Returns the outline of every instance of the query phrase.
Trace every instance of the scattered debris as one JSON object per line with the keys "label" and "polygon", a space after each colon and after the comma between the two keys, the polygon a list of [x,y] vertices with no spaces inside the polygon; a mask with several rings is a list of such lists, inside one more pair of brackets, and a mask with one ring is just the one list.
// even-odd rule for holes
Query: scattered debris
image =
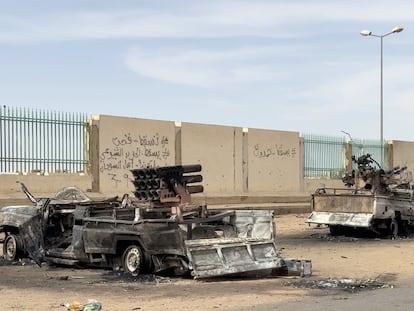
{"label": "scattered debris", "polygon": [[86,303],[84,304],[83,304],[78,301],[73,301],[70,303],[65,303],[61,305],[68,309],[66,310],[68,311],[99,311],[103,308],[102,307],[101,303],[94,299],[88,299]]}
{"label": "scattered debris", "polygon": [[330,241],[337,242],[355,242],[359,241],[359,238],[352,237],[348,236],[334,236],[329,234],[325,234],[315,233],[316,234],[312,234],[308,237],[311,239],[317,239]]}
{"label": "scattered debris", "polygon": [[272,269],[271,274],[273,276],[291,276],[310,277],[312,274],[312,265],[311,260],[306,259],[302,259],[284,258],[284,265],[280,268],[278,268]]}
{"label": "scattered debris", "polygon": [[110,281],[134,282],[146,284],[146,283],[151,284],[170,284],[181,280],[181,279],[170,277],[166,277],[154,274],[141,274],[137,276],[133,276],[117,272],[112,272],[106,276],[106,278],[112,280]]}
{"label": "scattered debris", "polygon": [[296,288],[326,289],[340,289],[351,292],[356,292],[364,290],[370,290],[384,288],[394,288],[394,285],[382,282],[377,279],[362,279],[342,278],[338,279],[332,278],[327,279],[311,280],[306,280],[302,279],[299,281],[288,282],[287,285],[293,286]]}
{"label": "scattered debris", "polygon": [[57,276],[56,279],[58,280],[65,281],[69,280],[69,276],[68,275],[65,275],[61,276]]}

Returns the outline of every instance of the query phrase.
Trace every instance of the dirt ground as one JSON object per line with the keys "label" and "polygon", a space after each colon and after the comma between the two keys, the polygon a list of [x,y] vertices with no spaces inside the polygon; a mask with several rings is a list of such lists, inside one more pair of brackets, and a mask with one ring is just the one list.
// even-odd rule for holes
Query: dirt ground
{"label": "dirt ground", "polygon": [[284,257],[311,259],[313,267],[313,275],[307,278],[293,277],[276,277],[271,275],[269,271],[242,276],[215,279],[204,281],[185,278],[173,278],[149,275],[136,278],[127,278],[108,270],[92,269],[77,269],[45,266],[39,267],[27,260],[11,265],[5,264],[4,260],[0,259],[0,310],[67,310],[61,305],[66,302],[78,301],[82,303],[94,298],[103,304],[103,310],[329,310],[333,308],[337,310],[361,309],[368,310],[410,310],[414,300],[414,282],[414,235],[395,239],[381,239],[363,236],[351,237],[332,237],[327,228],[319,228],[305,224],[306,215],[283,215],[276,218],[277,228],[277,243]]}

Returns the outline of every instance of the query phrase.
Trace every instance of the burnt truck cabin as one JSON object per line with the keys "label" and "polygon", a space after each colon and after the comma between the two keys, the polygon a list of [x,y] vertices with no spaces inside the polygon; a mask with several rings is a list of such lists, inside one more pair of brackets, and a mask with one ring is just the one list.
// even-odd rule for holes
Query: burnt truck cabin
{"label": "burnt truck cabin", "polygon": [[[75,187],[66,187],[60,191],[52,198],[36,198],[31,194],[23,183],[20,183],[22,190],[33,205],[5,206],[0,211],[0,230],[3,234],[3,253],[6,260],[14,260],[20,257],[30,257],[40,264],[42,258],[44,245],[47,244],[59,243],[64,235],[71,231],[72,226],[71,221],[76,204],[90,202],[91,200],[79,189]],[[67,217],[60,215],[67,214]]]}
{"label": "burnt truck cabin", "polygon": [[100,207],[92,206],[78,206],[74,212],[73,230],[71,236],[71,241],[61,247],[49,248],[45,253],[45,260],[53,263],[71,265],[84,264],[121,269],[131,274],[138,274],[140,270],[145,271],[157,272],[171,267],[183,265],[186,252],[184,246],[185,232],[181,229],[176,220],[167,218],[154,218],[146,219],[138,216],[141,212],[139,207]]}
{"label": "burnt truck cabin", "polygon": [[[142,272],[159,272],[168,270],[177,275],[188,274],[194,270],[196,264],[199,269],[199,277],[210,276],[212,263],[216,262],[220,256],[224,258],[223,252],[227,252],[228,257],[239,256],[240,248],[246,253],[242,255],[250,258],[249,252],[255,252],[253,261],[260,261],[267,257],[271,260],[270,266],[280,264],[274,240],[274,229],[273,215],[271,211],[224,211],[209,212],[208,217],[200,218],[197,212],[186,213],[180,222],[173,216],[167,218],[146,207],[122,207],[104,208],[91,205],[87,206],[77,206],[74,212],[74,223],[71,241],[54,248],[46,247],[44,260],[51,263],[69,265],[79,265],[84,264],[110,268],[123,271],[132,275],[136,275]],[[221,274],[224,270],[216,265],[213,273]],[[249,261],[245,261],[237,264],[244,265]],[[230,259],[226,258],[226,263],[230,264]],[[208,265],[210,271],[205,270]],[[255,263],[256,267],[262,265]],[[249,268],[254,270],[254,265]]]}
{"label": "burnt truck cabin", "polygon": [[[39,263],[44,259],[44,251],[51,248],[66,248],[71,244],[73,239],[74,213],[78,207],[84,207],[89,205],[98,206],[102,208],[111,208],[120,204],[114,200],[93,202],[90,200],[80,201],[76,199],[48,198],[37,199],[34,205],[20,206],[10,206],[2,208],[0,214],[0,231],[4,234],[3,245],[3,252],[5,259],[11,261],[23,257],[29,257]],[[65,190],[80,192],[79,188],[69,187]]]}

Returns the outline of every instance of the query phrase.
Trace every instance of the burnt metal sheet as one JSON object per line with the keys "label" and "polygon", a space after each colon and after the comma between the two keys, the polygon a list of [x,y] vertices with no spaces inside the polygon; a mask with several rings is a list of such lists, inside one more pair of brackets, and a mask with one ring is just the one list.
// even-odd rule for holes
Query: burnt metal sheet
{"label": "burnt metal sheet", "polygon": [[235,214],[232,216],[230,221],[235,227],[238,237],[248,238],[265,239],[273,239],[275,235],[275,227],[273,211],[269,210],[235,210]]}
{"label": "burnt metal sheet", "polygon": [[2,231],[7,227],[13,227],[18,229],[24,245],[23,246],[29,257],[33,259],[38,264],[40,264],[44,252],[43,245],[43,229],[40,215],[38,207],[32,206],[9,206],[1,208],[0,217],[0,228]]}
{"label": "burnt metal sheet", "polygon": [[185,242],[190,265],[192,269],[192,275],[196,278],[202,278],[253,271],[277,268],[283,266],[283,260],[280,256],[273,240],[265,240],[238,238],[230,238],[228,239],[210,239],[190,240]]}
{"label": "burnt metal sheet", "polygon": [[399,211],[401,219],[406,219],[412,221],[414,214],[414,202],[410,200],[392,197],[380,196],[376,196],[375,217],[377,219],[389,219],[393,217],[395,211]]}
{"label": "burnt metal sheet", "polygon": [[7,226],[18,227],[28,221],[39,213],[39,208],[32,206],[7,206],[0,209],[0,226]]}
{"label": "burnt metal sheet", "polygon": [[328,194],[326,195],[320,194],[322,195],[313,195],[313,210],[317,212],[330,212],[363,213],[373,213],[374,209],[374,203],[375,199],[374,195],[356,195],[358,194],[350,195],[332,195]]}
{"label": "burnt metal sheet", "polygon": [[368,228],[371,227],[371,223],[373,218],[373,214],[363,213],[348,213],[316,212],[312,212],[306,221],[308,223],[320,224],[335,225],[354,227]]}
{"label": "burnt metal sheet", "polygon": [[20,230],[20,234],[24,243],[24,247],[30,258],[32,259],[39,265],[41,264],[44,254],[43,231],[43,226],[42,221],[40,215],[37,215],[30,220],[21,225]]}
{"label": "burnt metal sheet", "polygon": [[284,261],[284,265],[280,268],[276,268],[271,270],[271,275],[274,276],[291,276],[310,277],[312,274],[312,263],[310,259],[287,258],[284,258],[283,261]]}
{"label": "burnt metal sheet", "polygon": [[209,277],[267,269],[280,268],[283,264],[283,260],[280,256],[274,240],[275,234],[275,225],[273,211],[265,210],[235,210],[231,216],[223,218],[223,223],[227,222],[233,226],[236,237],[229,237],[206,239],[186,240],[185,244],[192,274],[196,278],[200,278]]}

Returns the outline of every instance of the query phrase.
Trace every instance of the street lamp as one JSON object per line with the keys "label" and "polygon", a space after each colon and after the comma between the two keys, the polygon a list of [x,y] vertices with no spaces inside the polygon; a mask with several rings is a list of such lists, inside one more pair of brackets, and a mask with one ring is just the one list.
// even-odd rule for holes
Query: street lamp
{"label": "street lamp", "polygon": [[381,165],[383,165],[384,150],[383,147],[383,38],[389,35],[394,33],[398,33],[403,31],[403,27],[398,26],[394,28],[393,27],[392,31],[382,35],[377,35],[372,33],[372,31],[367,30],[363,30],[359,33],[363,36],[371,36],[380,38],[381,47],[380,66],[380,131],[381,153]]}

